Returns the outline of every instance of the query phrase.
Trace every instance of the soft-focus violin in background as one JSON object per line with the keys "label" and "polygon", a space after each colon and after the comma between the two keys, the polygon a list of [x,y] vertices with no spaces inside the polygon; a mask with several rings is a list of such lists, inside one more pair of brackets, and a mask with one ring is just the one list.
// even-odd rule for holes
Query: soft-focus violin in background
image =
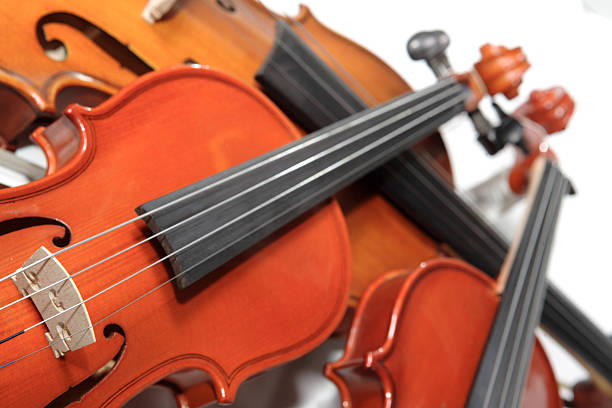
{"label": "soft-focus violin in background", "polygon": [[466,263],[450,259],[439,259],[423,263],[414,271],[396,271],[383,276],[368,289],[356,313],[343,359],[327,366],[326,374],[339,386],[343,407],[466,406],[541,407],[562,407],[554,374],[540,344],[534,341],[534,333],[544,301],[545,283],[544,275],[562,197],[571,190],[569,183],[554,164],[541,160],[534,167],[531,209],[519,238],[511,249],[496,283],[480,271]]}
{"label": "soft-focus violin in background", "polygon": [[[307,90],[303,85],[297,88],[305,98],[307,112],[297,112],[300,121],[321,126],[321,116],[326,121],[335,121],[366,106],[355,94],[364,94],[363,98],[373,105],[410,90],[401,78],[370,53],[325,28],[304,7],[299,18],[290,20],[307,44],[288,26],[259,4],[246,1],[233,3],[191,2],[182,3],[165,19],[149,27],[139,16],[145,4],[134,3],[117,5],[119,11],[108,7],[100,11],[90,4],[84,11],[79,4],[72,11],[80,20],[97,21],[97,29],[83,30],[97,35],[91,41],[98,45],[107,43],[96,39],[107,37],[101,33],[103,27],[125,43],[129,43],[131,50],[154,61],[157,66],[165,66],[189,60],[208,64],[241,77],[255,84],[254,77],[261,67],[259,79],[271,89],[275,89],[275,78],[282,77],[294,90],[304,80],[309,81]],[[367,261],[370,267],[384,259],[390,264],[376,266],[382,271],[399,266],[419,263],[424,250],[431,256],[439,252],[439,245],[431,241],[391,206],[369,190],[358,189],[354,192],[346,192],[341,200],[348,216],[349,228],[355,255],[364,257],[352,263],[357,269]],[[41,38],[56,38],[50,30],[59,25],[71,26],[76,19],[55,11],[51,5],[47,10],[29,9],[31,24],[36,25],[38,36],[24,36],[19,30],[20,39],[10,44],[17,44],[21,41],[32,41],[31,47],[40,49]],[[33,136],[47,153],[48,174],[63,166],[76,152],[78,141],[63,138],[57,142],[43,139],[38,132]],[[425,161],[437,167],[446,178],[450,177],[448,159],[438,136],[432,136],[419,149]],[[38,71],[32,73],[32,67],[18,68],[21,75],[39,83],[53,74],[48,66],[70,70],[70,53],[65,62],[50,64],[32,64]],[[521,54],[515,52],[516,62],[505,83],[502,76],[492,78],[511,90],[518,80],[517,73],[521,73],[527,67]],[[296,58],[288,58],[284,51],[297,43],[300,47],[293,51],[302,53]],[[278,57],[290,65],[279,74],[274,71]],[[328,96],[320,99],[317,91],[331,88],[327,81],[337,88]],[[86,68],[79,65],[78,69],[90,75],[101,70],[98,66]],[[396,243],[409,241],[414,250],[407,252]],[[284,72],[297,65],[299,75],[294,78]],[[331,60],[332,71],[314,54],[313,49],[325,60]],[[339,66],[329,50],[342,58],[344,66]],[[64,44],[80,34],[70,29],[71,36],[65,37]],[[330,71],[324,82],[318,76],[323,69]],[[357,291],[362,290],[370,280],[362,280]],[[297,114],[290,103],[284,110]],[[44,44],[60,46],[59,42],[49,40]],[[339,81],[335,71],[348,80]],[[125,17],[119,21],[114,16],[118,14]],[[303,75],[316,69],[315,75]],[[284,81],[279,88],[288,89]],[[491,70],[496,71],[493,57]],[[386,233],[391,230],[395,231],[393,237]],[[122,66],[133,66],[122,60]],[[40,52],[39,58],[49,59]],[[212,30],[218,25],[226,28]],[[159,49],[170,50],[160,54]],[[377,239],[359,239],[370,236]],[[269,61],[263,69],[264,59]],[[113,69],[102,71],[111,74]],[[239,60],[234,53],[243,56]],[[186,40],[196,37],[198,41]],[[275,32],[277,22],[280,28]]]}

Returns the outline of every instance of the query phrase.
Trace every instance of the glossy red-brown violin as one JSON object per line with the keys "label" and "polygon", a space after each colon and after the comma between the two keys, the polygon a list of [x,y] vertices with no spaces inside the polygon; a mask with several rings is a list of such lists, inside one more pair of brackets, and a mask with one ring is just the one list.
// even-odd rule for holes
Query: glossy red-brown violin
{"label": "glossy red-brown violin", "polygon": [[381,277],[369,288],[357,310],[343,358],[327,366],[326,374],[339,386],[343,407],[462,406],[476,407],[489,406],[561,407],[555,377],[540,344],[534,341],[534,329],[538,322],[543,303],[544,273],[562,197],[571,189],[567,180],[551,162],[540,161],[536,167],[539,184],[531,193],[533,204],[520,239],[512,249],[497,283],[478,270],[460,260],[442,259],[422,263],[415,271],[397,271]]}

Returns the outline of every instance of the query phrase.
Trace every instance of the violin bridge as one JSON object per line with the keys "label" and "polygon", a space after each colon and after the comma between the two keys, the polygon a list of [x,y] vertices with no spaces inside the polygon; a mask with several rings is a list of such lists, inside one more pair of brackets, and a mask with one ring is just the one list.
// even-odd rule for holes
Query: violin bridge
{"label": "violin bridge", "polygon": [[[30,298],[39,312],[46,324],[48,331],[45,335],[56,358],[62,357],[65,353],[79,349],[96,341],[90,318],[82,298],[74,282],[59,261],[52,257],[13,276],[12,280],[24,297],[32,294]],[[22,266],[25,267],[52,254],[42,245]]]}

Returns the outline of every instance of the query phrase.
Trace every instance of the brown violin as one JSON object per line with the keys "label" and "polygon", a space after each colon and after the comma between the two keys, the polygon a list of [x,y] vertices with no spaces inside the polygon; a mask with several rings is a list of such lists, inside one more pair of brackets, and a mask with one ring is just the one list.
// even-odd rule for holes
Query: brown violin
{"label": "brown violin", "polygon": [[[6,116],[1,134],[6,143],[32,128],[32,121],[44,122],[57,115],[71,101],[91,106],[144,73],[160,68],[191,62],[214,66],[258,86],[253,77],[275,43],[275,24],[279,18],[256,1],[183,1],[175,4],[166,17],[154,24],[150,24],[140,17],[148,2],[144,0],[136,0],[128,2],[84,3],[79,1],[39,4],[23,9],[18,2],[10,1],[4,4],[3,24],[5,41],[0,46],[0,79]],[[357,93],[365,98],[371,106],[410,90],[405,82],[379,59],[356,44],[336,34],[318,22],[305,6],[291,24],[299,25],[302,38],[343,78],[350,78]],[[340,56],[347,69],[330,63]],[[12,14],[19,10],[18,19]]]}
{"label": "brown violin", "polygon": [[556,380],[542,347],[534,338],[534,329],[538,323],[544,300],[544,273],[562,197],[571,190],[568,181],[552,163],[540,160],[535,170],[538,187],[531,190],[532,207],[520,238],[516,241],[497,282],[465,262],[449,259],[441,259],[422,263],[416,270],[392,272],[382,277],[370,286],[357,310],[343,358],[326,366],[326,374],[339,386],[343,407],[465,406],[473,407],[492,406],[514,407],[518,406],[561,407]]}

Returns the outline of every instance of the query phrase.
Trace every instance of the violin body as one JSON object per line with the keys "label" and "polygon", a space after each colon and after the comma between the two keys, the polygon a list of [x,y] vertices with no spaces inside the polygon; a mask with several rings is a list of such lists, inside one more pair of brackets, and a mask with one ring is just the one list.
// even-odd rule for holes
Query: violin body
{"label": "violin body", "polygon": [[[436,406],[459,407],[465,404],[499,303],[498,288],[493,280],[477,269],[461,261],[449,259],[438,259],[423,263],[413,271],[395,271],[382,276],[369,287],[357,309],[342,360],[326,365],[326,375],[339,387],[343,407],[403,407]],[[522,403],[523,407],[562,407],[555,378],[542,346],[536,341],[530,369]]]}
{"label": "violin body", "polygon": [[[168,262],[160,263],[86,303],[97,341],[57,359],[49,348],[18,359],[47,345],[43,324],[2,344],[2,364],[13,363],[1,368],[0,388],[13,391],[2,396],[7,406],[42,406],[52,402],[59,406],[74,401],[74,406],[120,406],[138,391],[179,370],[205,370],[220,402],[231,402],[240,383],[254,374],[304,354],[326,339],[344,315],[350,280],[349,243],[339,206],[332,200],[297,221],[188,289],[181,290],[168,283],[123,309],[126,304],[170,279]],[[27,185],[0,191],[0,245],[3,249],[2,277],[19,268],[42,244],[53,252],[61,249],[54,238],[63,234],[57,223],[71,229],[72,244],[134,217],[135,207],[284,144],[299,136],[291,123],[261,94],[227,75],[206,69],[183,67],[145,76],[92,111],[76,105],[67,108],[64,118],[46,130],[44,134],[76,132],[81,141],[74,157],[54,174]],[[160,246],[149,241],[72,279],[85,300],[160,258]],[[56,256],[68,273],[73,273],[148,236],[146,224],[141,220]],[[3,311],[0,335],[2,339],[42,320],[30,298]],[[22,296],[8,280],[0,288],[0,298],[6,303]],[[26,225],[30,217],[44,217],[57,222]],[[97,371],[113,360],[111,370]]]}

